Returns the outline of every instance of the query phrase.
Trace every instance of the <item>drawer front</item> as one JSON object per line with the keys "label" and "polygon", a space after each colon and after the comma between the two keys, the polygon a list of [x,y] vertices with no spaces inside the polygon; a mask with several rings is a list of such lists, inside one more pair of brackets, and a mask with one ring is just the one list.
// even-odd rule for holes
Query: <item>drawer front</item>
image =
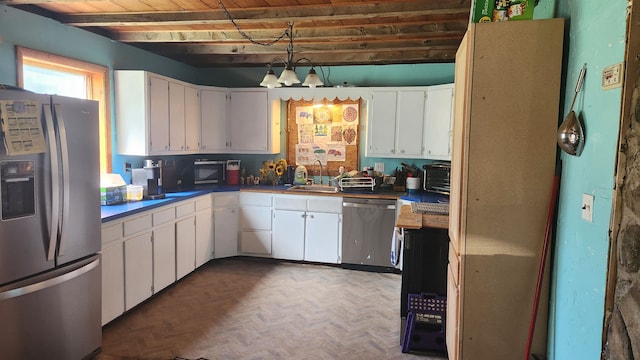
{"label": "drawer front", "polygon": [[308,211],[320,212],[335,213],[342,213],[342,197],[307,197],[307,205]]}
{"label": "drawer front", "polygon": [[114,241],[121,239],[123,235],[123,226],[121,222],[116,222],[118,223],[102,225],[101,232],[101,240],[102,244],[107,244]]}
{"label": "drawer front", "polygon": [[451,242],[449,242],[449,249],[448,258],[449,262],[450,270],[452,273],[452,278],[455,283],[456,286],[459,286],[460,282],[459,275],[460,277],[460,258],[453,247]]}
{"label": "drawer front", "polygon": [[153,226],[157,226],[168,222],[174,220],[175,214],[174,208],[175,207],[171,206],[153,213]]}
{"label": "drawer front", "polygon": [[272,195],[268,193],[260,193],[244,192],[240,192],[240,196],[239,201],[241,205],[247,205],[266,206],[271,207],[272,201]]}
{"label": "drawer front", "polygon": [[150,214],[147,214],[124,222],[124,235],[125,237],[144,231],[151,229],[152,225],[152,218]]}
{"label": "drawer front", "polygon": [[194,213],[195,206],[195,202],[192,201],[190,202],[178,204],[175,208],[176,219],[177,218],[179,218]]}
{"label": "drawer front", "polygon": [[214,206],[217,208],[226,208],[237,207],[238,205],[238,194],[236,193],[230,193],[226,194],[215,194],[214,197]]}
{"label": "drawer front", "polygon": [[294,195],[288,196],[279,196],[273,197],[273,206],[275,209],[286,210],[291,210],[306,211],[306,197],[302,196]]}
{"label": "drawer front", "polygon": [[196,211],[200,211],[206,209],[211,208],[212,203],[212,199],[210,195],[206,195],[208,196],[204,196],[196,198],[195,205],[195,209]]}

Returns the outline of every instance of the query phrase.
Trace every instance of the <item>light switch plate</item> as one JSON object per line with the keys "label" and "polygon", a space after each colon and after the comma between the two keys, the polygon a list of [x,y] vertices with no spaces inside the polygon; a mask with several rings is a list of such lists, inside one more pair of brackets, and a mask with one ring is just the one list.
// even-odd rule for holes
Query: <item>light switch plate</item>
{"label": "light switch plate", "polygon": [[374,165],[374,170],[375,172],[384,173],[384,163],[380,162],[376,162]]}
{"label": "light switch plate", "polygon": [[623,63],[619,63],[604,68],[602,75],[602,89],[605,90],[621,87],[623,78]]}
{"label": "light switch plate", "polygon": [[588,222],[592,222],[593,206],[594,200],[594,196],[590,194],[583,194],[582,201],[582,218]]}

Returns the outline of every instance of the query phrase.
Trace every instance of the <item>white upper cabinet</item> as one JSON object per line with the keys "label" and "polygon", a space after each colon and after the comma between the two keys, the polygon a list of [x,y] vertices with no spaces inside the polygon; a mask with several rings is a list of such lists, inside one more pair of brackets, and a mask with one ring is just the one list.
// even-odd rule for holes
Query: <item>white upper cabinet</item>
{"label": "white upper cabinet", "polygon": [[201,152],[210,153],[219,153],[228,151],[227,130],[227,106],[228,94],[227,89],[207,87],[200,90],[200,99],[201,113],[200,146]]}
{"label": "white upper cabinet", "polygon": [[134,155],[160,155],[194,153],[198,151],[200,116],[199,95],[197,89],[192,85],[145,71],[131,70],[116,70],[115,74],[116,114],[118,150],[119,154]]}
{"label": "white upper cabinet", "polygon": [[425,157],[429,159],[442,160],[451,160],[452,125],[453,93],[453,84],[437,85],[429,87],[427,94],[427,100],[425,110],[425,134],[424,138],[425,150]]}
{"label": "white upper cabinet", "polygon": [[414,90],[401,90],[398,92],[396,125],[397,129],[396,134],[396,155],[399,157],[414,158],[421,158],[423,149],[422,136],[424,129],[424,121],[426,93],[425,89],[418,89]]}
{"label": "white upper cabinet", "polygon": [[[116,106],[118,130],[127,126],[122,122],[132,123],[131,119],[127,118],[127,114],[138,113],[142,115],[137,122],[142,123],[143,127],[136,124],[132,124],[131,133],[134,142],[139,141],[139,137],[148,134],[148,139],[138,145],[144,145],[148,144],[147,149],[144,154],[150,153],[161,154],[170,150],[170,138],[169,133],[170,129],[169,118],[169,83],[167,79],[159,77],[153,76],[149,74],[148,81],[144,81],[140,84],[143,86],[148,82],[148,96],[133,103],[125,103],[122,98],[117,97]],[[132,81],[137,81],[137,75],[132,78],[126,77],[121,77],[120,85],[127,86]],[[139,128],[144,129],[145,122],[150,131],[144,130],[138,133],[133,132]],[[128,149],[132,144],[126,144],[119,141],[119,146],[124,146]],[[149,104],[149,112],[146,111],[146,104]],[[128,94],[122,94],[122,97],[128,97]],[[146,94],[144,90],[138,94]],[[122,139],[119,135],[117,139]],[[118,90],[118,81],[116,85]],[[135,110],[131,108],[140,108]],[[127,153],[122,150],[121,153]]]}
{"label": "white upper cabinet", "polygon": [[274,154],[280,152],[280,115],[279,113],[280,103],[269,104],[268,91],[260,89],[230,89],[230,95],[229,118],[228,117],[230,151],[234,153],[255,153]]}
{"label": "white upper cabinet", "polygon": [[201,121],[200,112],[200,94],[198,89],[194,86],[185,86],[185,107],[184,112],[185,126],[185,150],[189,152],[197,152],[200,148]]}
{"label": "white upper cabinet", "polygon": [[369,114],[368,123],[367,156],[391,157],[395,157],[396,149],[395,139],[396,125],[397,97],[397,91],[389,90],[391,91],[374,91],[372,98],[372,103],[371,110]]}
{"label": "white upper cabinet", "polygon": [[269,101],[267,89],[246,88],[240,89],[227,89],[208,87],[202,87],[201,92],[201,111],[202,125],[201,152],[211,153],[275,154],[280,152],[280,101]]}
{"label": "white upper cabinet", "polygon": [[184,151],[186,146],[185,129],[185,120],[184,116],[185,110],[185,85],[171,81],[169,84],[169,129],[170,141],[169,143],[171,151]]}
{"label": "white upper cabinet", "polygon": [[374,88],[372,92],[371,105],[368,120],[366,155],[372,157],[395,158],[421,158],[450,160],[450,138],[452,95],[452,84],[438,86],[422,87]]}
{"label": "white upper cabinet", "polygon": [[423,151],[423,135],[424,113],[426,94],[426,88],[414,88],[410,89],[395,88],[382,90],[374,89],[372,93],[372,105],[369,117],[367,147],[367,156],[394,158],[421,158]]}

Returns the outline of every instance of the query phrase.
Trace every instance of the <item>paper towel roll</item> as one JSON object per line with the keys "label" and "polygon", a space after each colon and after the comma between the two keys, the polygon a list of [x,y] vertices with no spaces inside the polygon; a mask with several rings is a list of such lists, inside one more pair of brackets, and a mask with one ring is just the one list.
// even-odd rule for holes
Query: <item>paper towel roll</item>
{"label": "paper towel roll", "polygon": [[420,178],[416,177],[408,177],[406,180],[406,188],[409,190],[416,190],[420,188]]}

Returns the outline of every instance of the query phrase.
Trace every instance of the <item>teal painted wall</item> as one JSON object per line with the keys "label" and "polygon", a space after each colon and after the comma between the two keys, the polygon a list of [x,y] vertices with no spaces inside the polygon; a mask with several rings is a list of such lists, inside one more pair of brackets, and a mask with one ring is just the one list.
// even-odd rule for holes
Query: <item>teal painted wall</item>
{"label": "teal painted wall", "polygon": [[[580,69],[586,62],[587,70],[584,84],[574,109],[583,122],[586,135],[584,151],[579,158],[562,153],[562,174],[552,276],[549,345],[548,359],[554,360],[577,359],[584,360],[600,360],[609,241],[608,233],[612,203],[613,180],[617,146],[621,105],[621,89],[602,90],[600,86],[603,68],[623,61],[625,52],[626,0],[606,1],[557,0],[557,17],[567,18],[568,35],[565,39],[564,96],[563,118],[568,112]],[[593,221],[589,223],[581,218],[582,193],[595,195]]]}
{"label": "teal painted wall", "polygon": [[[600,78],[603,67],[623,61],[626,1],[541,0],[535,12],[535,18],[562,17],[568,19],[566,58],[563,115],[567,112],[580,67],[586,62],[588,70],[582,92],[576,104],[576,111],[581,113],[587,136],[585,150],[580,158],[562,154],[563,170],[552,274],[552,291],[548,358],[554,360],[577,359],[599,359],[601,340],[608,241],[608,228],[611,206],[611,196],[621,97],[620,89],[604,91],[600,89]],[[0,83],[15,85],[16,79],[14,46],[18,45],[88,61],[115,69],[143,69],[197,84],[235,87],[256,86],[264,74],[265,68],[238,68],[196,69],[149,53],[127,45],[116,43],[97,35],[64,26],[56,22],[0,5]],[[345,82],[361,86],[430,85],[452,82],[453,78],[453,64],[421,64],[417,65],[399,65],[332,67],[328,83],[336,85]],[[595,194],[593,222],[588,224],[579,217],[582,193]],[[222,155],[218,158],[240,158],[247,166],[256,167],[264,160],[278,158],[281,156],[242,156]],[[388,172],[400,164],[399,160],[363,158],[360,166],[372,166],[375,161],[383,161]],[[137,168],[142,158],[114,156],[115,172],[121,172],[123,160],[132,160]],[[307,69],[299,68],[299,76],[303,77]]]}
{"label": "teal painted wall", "polygon": [[[346,83],[356,86],[413,86],[436,85],[453,82],[454,63],[440,63],[437,64],[378,65],[364,66],[315,67],[316,71],[326,86],[337,86]],[[200,70],[201,81],[203,84],[227,87],[257,87],[266,73],[266,67],[238,67],[226,68]],[[306,75],[310,67],[297,67],[296,72],[301,81]],[[274,67],[274,71],[278,76],[283,68]]]}

